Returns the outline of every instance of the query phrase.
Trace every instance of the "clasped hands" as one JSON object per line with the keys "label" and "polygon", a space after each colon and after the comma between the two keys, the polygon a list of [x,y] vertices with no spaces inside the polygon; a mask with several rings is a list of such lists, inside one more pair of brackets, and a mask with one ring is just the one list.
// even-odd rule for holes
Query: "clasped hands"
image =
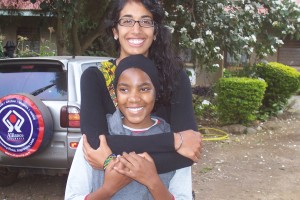
{"label": "clasped hands", "polygon": [[[128,153],[124,153],[118,157],[110,162],[105,171],[105,184],[108,184],[107,188],[115,188],[118,190],[128,184],[133,180],[135,180],[145,185],[146,185],[150,178],[154,176],[158,176],[155,165],[153,160],[148,153],[137,154],[134,152]],[[105,160],[108,156],[112,154],[111,150],[107,144],[106,139],[104,135],[99,135],[100,142],[100,146],[98,149],[94,150],[88,143],[85,135],[83,135],[83,149],[85,158],[94,169],[98,169],[103,170],[103,164]]]}

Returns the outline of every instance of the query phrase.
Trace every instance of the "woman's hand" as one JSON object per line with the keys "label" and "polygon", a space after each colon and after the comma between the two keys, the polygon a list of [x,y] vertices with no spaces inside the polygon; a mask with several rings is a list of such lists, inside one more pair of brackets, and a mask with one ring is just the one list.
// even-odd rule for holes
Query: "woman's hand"
{"label": "woman's hand", "polygon": [[83,135],[83,148],[84,156],[88,163],[95,169],[103,169],[103,165],[105,160],[108,156],[112,154],[112,152],[110,148],[107,144],[106,139],[104,135],[101,135],[99,136],[100,144],[99,148],[95,150],[89,144],[87,140],[86,135]]}
{"label": "woman's hand", "polygon": [[[198,162],[200,160],[201,148],[202,141],[200,133],[192,130],[188,130],[184,131],[181,131],[180,134],[182,135],[180,136],[179,133],[174,133],[174,141],[175,149],[177,149],[177,152],[183,156],[184,156],[194,161],[194,162]],[[182,145],[181,142],[181,137],[182,136]]]}
{"label": "woman's hand", "polygon": [[155,177],[159,178],[157,172],[153,159],[150,157],[148,153],[137,154],[134,152],[129,153],[129,154],[124,152],[122,156],[118,157],[118,158],[123,165],[127,168],[123,169],[125,168],[122,169],[116,166],[115,165],[114,169],[121,174],[125,175],[135,180],[148,187],[150,183]]}

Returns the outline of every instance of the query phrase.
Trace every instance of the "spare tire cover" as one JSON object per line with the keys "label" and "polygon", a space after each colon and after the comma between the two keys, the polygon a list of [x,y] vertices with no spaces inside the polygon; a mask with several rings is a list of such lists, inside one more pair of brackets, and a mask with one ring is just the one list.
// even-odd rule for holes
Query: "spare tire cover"
{"label": "spare tire cover", "polygon": [[51,114],[49,110],[43,102],[34,96],[29,94],[12,94],[0,98],[0,150],[5,154],[9,156],[17,158],[26,157],[31,155],[41,150],[48,145],[50,141],[53,134],[53,122]]}

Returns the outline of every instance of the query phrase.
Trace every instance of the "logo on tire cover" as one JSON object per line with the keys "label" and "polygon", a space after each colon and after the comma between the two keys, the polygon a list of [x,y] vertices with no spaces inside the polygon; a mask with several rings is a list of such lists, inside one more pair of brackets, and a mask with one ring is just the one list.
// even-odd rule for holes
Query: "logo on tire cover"
{"label": "logo on tire cover", "polygon": [[0,150],[6,154],[13,157],[25,157],[30,155],[35,152],[41,144],[43,138],[44,130],[44,123],[40,112],[34,103],[29,99],[23,96],[19,95],[10,95],[5,97],[0,100]]}

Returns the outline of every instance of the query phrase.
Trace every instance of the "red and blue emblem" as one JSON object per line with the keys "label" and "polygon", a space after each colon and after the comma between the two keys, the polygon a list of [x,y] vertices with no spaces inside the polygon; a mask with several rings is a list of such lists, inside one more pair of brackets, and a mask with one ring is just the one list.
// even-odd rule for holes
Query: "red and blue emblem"
{"label": "red and blue emblem", "polygon": [[26,157],[32,154],[37,151],[41,144],[44,136],[44,131],[45,127],[43,118],[41,113],[36,105],[28,98],[20,94],[15,94],[6,96],[0,99],[0,150],[7,155],[18,158],[19,157]]}

